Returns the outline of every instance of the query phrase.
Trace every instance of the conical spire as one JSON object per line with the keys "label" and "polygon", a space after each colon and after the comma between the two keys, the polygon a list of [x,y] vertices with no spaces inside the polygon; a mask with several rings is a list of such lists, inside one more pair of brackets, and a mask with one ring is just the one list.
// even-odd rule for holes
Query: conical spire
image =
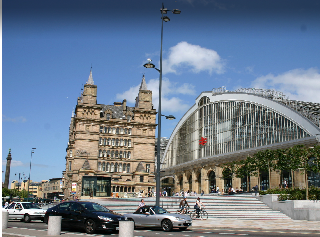
{"label": "conical spire", "polygon": [[146,86],[145,76],[143,75],[142,81],[140,87],[139,91],[140,90],[147,90],[147,84]]}
{"label": "conical spire", "polygon": [[91,66],[90,73],[88,80],[86,84],[94,85],[94,83],[92,75],[92,68]]}

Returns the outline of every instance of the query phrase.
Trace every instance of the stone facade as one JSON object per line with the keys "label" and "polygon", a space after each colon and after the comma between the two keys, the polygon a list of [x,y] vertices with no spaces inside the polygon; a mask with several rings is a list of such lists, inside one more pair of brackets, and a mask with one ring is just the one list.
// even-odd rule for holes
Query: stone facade
{"label": "stone facade", "polygon": [[123,192],[137,192],[141,191],[146,192],[151,191],[155,185],[154,166],[154,155],[156,120],[156,112],[152,105],[152,92],[147,89],[145,79],[143,76],[135,107],[128,107],[125,99],[121,102],[116,102],[112,105],[97,104],[97,87],[93,82],[91,70],[88,81],[84,86],[83,94],[78,98],[78,102],[71,120],[66,160],[66,169],[63,173],[64,175],[64,192],[65,198],[76,195],[77,197],[86,196],[110,196],[111,194],[106,187],[109,185],[112,193]]}

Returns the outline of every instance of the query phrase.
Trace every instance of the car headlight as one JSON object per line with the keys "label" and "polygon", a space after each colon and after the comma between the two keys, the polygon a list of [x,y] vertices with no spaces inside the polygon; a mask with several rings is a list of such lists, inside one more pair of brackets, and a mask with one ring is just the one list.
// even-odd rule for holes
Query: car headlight
{"label": "car headlight", "polygon": [[110,222],[114,221],[112,218],[104,216],[98,216],[98,218],[105,221]]}

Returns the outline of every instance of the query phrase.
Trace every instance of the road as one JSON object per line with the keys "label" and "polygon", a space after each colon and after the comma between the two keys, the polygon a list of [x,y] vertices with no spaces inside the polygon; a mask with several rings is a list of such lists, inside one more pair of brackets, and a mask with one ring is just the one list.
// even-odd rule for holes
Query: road
{"label": "road", "polygon": [[[203,227],[195,226],[185,231],[174,230],[171,232],[164,232],[158,229],[146,229],[142,228],[134,230],[134,237],[141,237],[170,236],[181,237],[194,237],[235,236],[242,236],[255,237],[268,236],[275,237],[279,236],[284,237],[297,237],[302,235],[307,236],[320,236],[319,231],[299,231],[289,230],[285,231],[267,230],[262,230],[230,229],[211,227]],[[13,237],[17,236],[21,237],[21,234],[14,235],[14,233],[6,234],[11,230],[26,230],[31,229],[35,232],[39,233],[39,235],[31,235],[36,237],[41,236],[46,236],[48,225],[39,221],[33,221],[30,223],[26,223],[19,221],[14,221],[10,220],[8,223],[8,231],[4,230],[2,236],[5,237]],[[118,233],[106,232],[100,232],[95,235],[90,235],[83,232],[79,232],[79,230],[70,230],[62,229],[62,236],[73,236],[75,237],[80,235],[85,236],[118,236]]]}

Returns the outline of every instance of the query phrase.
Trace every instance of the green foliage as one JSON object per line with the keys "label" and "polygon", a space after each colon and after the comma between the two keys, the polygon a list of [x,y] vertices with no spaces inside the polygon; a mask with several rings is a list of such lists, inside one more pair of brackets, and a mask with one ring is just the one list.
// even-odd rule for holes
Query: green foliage
{"label": "green foliage", "polygon": [[[281,189],[277,188],[275,189],[270,189],[263,191],[259,191],[260,196],[261,195],[272,194],[280,194],[278,199],[279,201],[288,200],[306,200],[306,189],[295,188]],[[309,188],[308,199],[311,200],[320,200],[320,188],[318,188],[313,186]]]}
{"label": "green foliage", "polygon": [[14,189],[2,188],[2,197],[10,196],[15,197],[25,198],[28,197],[28,193],[27,190],[17,191],[19,190]]}

